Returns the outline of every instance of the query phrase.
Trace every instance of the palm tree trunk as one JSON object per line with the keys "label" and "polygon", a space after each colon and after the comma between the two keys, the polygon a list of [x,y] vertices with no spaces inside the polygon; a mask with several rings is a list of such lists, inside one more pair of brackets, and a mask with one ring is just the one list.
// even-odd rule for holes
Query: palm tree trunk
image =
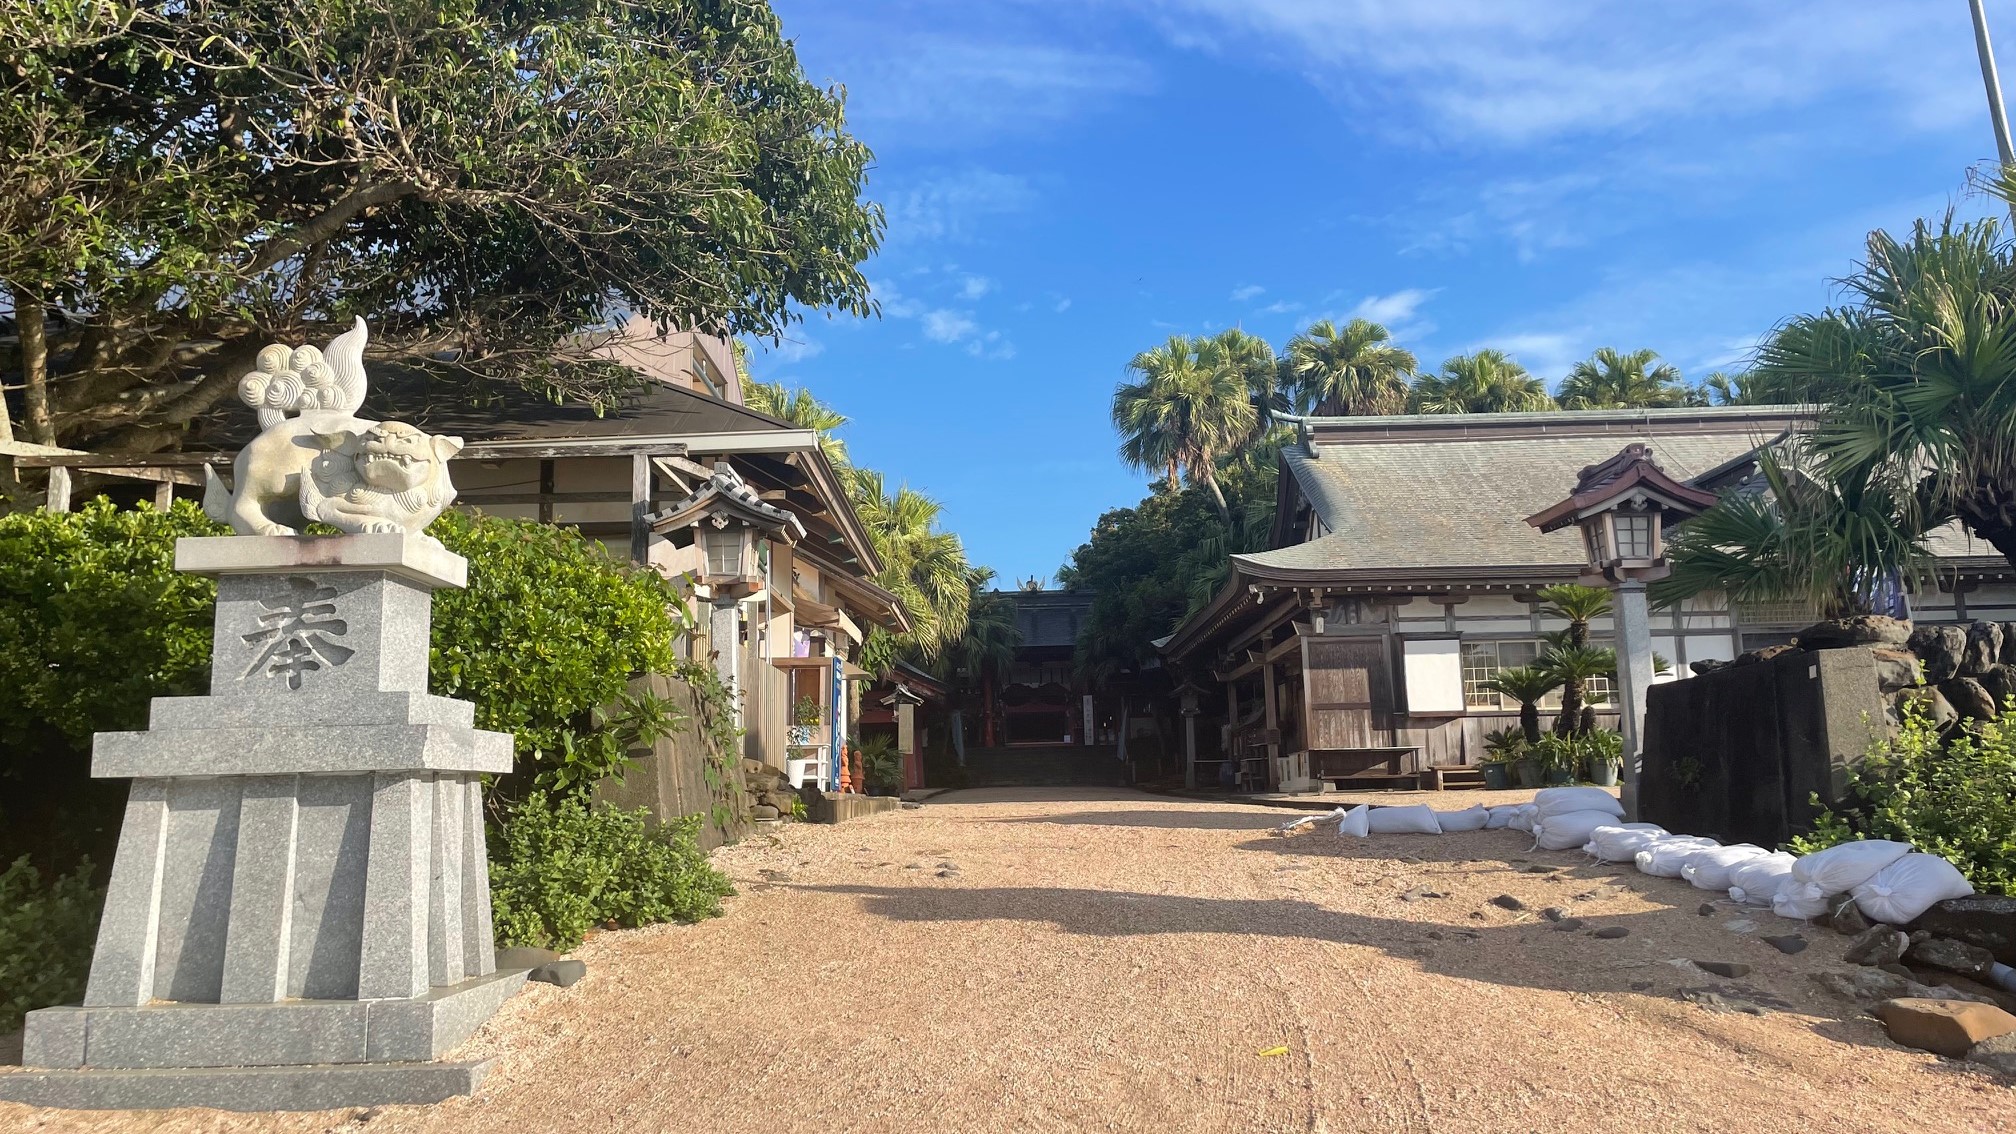
{"label": "palm tree trunk", "polygon": [[1538,706],[1532,701],[1521,701],[1519,711],[1520,727],[1528,744],[1538,744],[1542,736]]}
{"label": "palm tree trunk", "polygon": [[1202,464],[1203,474],[1202,478],[1211,495],[1216,511],[1229,528],[1231,524],[1231,518],[1227,501],[1210,468],[1210,463]]}
{"label": "palm tree trunk", "polygon": [[1580,723],[1583,698],[1583,679],[1579,677],[1569,677],[1563,681],[1561,707],[1553,728],[1554,734],[1562,736],[1573,736]]}

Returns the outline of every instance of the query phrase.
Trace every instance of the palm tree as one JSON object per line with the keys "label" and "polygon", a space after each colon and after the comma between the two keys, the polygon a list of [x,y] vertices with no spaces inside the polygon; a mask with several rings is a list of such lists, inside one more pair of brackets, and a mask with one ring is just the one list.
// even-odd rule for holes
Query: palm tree
{"label": "palm tree", "polygon": [[1219,348],[1174,335],[1165,345],[1138,354],[1127,366],[1138,380],[1120,385],[1113,396],[1112,419],[1122,438],[1120,456],[1135,468],[1163,473],[1172,492],[1178,487],[1179,474],[1206,487],[1221,518],[1230,523],[1229,508],[1215,475],[1216,461],[1252,435],[1257,418],[1243,373],[1225,359]]}
{"label": "palm tree", "polygon": [[1562,689],[1562,704],[1553,731],[1561,735],[1574,735],[1584,730],[1583,713],[1589,679],[1614,675],[1616,664],[1614,652],[1590,646],[1590,622],[1612,613],[1612,594],[1608,589],[1577,584],[1557,584],[1538,591],[1542,615],[1565,620],[1569,625],[1536,664],[1557,679]]}
{"label": "palm tree", "polygon": [[[932,669],[959,690],[979,688],[983,695],[982,736],[990,740],[995,734],[992,694],[998,676],[1012,666],[1016,650],[1022,641],[1015,603],[1008,595],[990,589],[996,574],[990,568],[976,567],[969,571],[967,580],[968,608],[965,626],[957,641],[942,653]],[[963,722],[955,721],[954,727],[963,729]],[[954,701],[955,706],[964,702],[962,697]]]}
{"label": "palm tree", "polygon": [[1230,368],[1247,387],[1249,400],[1254,408],[1254,437],[1267,430],[1275,414],[1289,409],[1288,403],[1280,388],[1281,364],[1267,341],[1234,326],[1196,344],[1203,365]]}
{"label": "palm tree", "polygon": [[1608,346],[1597,350],[1591,358],[1577,363],[1562,384],[1558,396],[1559,404],[1565,409],[1668,408],[1686,405],[1690,396],[1679,370],[1669,364],[1657,363],[1658,355],[1648,348],[1624,354]]}
{"label": "palm tree", "polygon": [[1391,335],[1386,326],[1356,317],[1340,330],[1330,319],[1317,322],[1289,342],[1285,365],[1300,411],[1325,415],[1365,415],[1401,413],[1408,403],[1409,380],[1418,365],[1415,355],[1390,343]]}
{"label": "palm tree", "polygon": [[[1791,320],[1760,351],[1758,371],[1804,398],[1827,405],[1813,433],[1819,475],[1838,487],[1875,482],[1911,488],[1898,498],[1907,530],[1926,533],[1956,518],[2016,566],[2016,257],[1995,219],[1958,224],[1950,213],[1936,229],[1921,219],[1903,241],[1879,231],[1868,236],[1866,261],[1843,282],[1855,306]],[[2007,200],[2016,201],[2016,171],[2004,171],[1991,186]]]}
{"label": "palm tree", "polygon": [[1555,403],[1547,393],[1544,383],[1496,349],[1483,349],[1469,355],[1460,355],[1445,361],[1439,375],[1423,375],[1415,382],[1413,396],[1415,408],[1422,413],[1485,413],[1535,411],[1554,408]]}
{"label": "palm tree", "polygon": [[1501,669],[1490,679],[1483,683],[1483,688],[1511,698],[1518,702],[1521,731],[1529,744],[1538,744],[1542,736],[1539,716],[1538,703],[1561,685],[1561,678],[1550,671],[1537,666],[1521,666]]}
{"label": "palm tree", "polygon": [[743,386],[744,403],[751,409],[817,432],[821,449],[836,468],[847,469],[849,463],[844,443],[833,432],[848,423],[848,418],[815,398],[806,387],[787,389],[780,383],[747,382]]}
{"label": "palm tree", "polygon": [[[888,494],[881,473],[856,469],[852,478],[857,512],[884,567],[876,582],[902,599],[913,626],[908,644],[925,660],[935,659],[964,633],[970,606],[970,568],[958,536],[937,527],[942,505],[905,485]],[[900,643],[880,628],[871,632],[863,650],[863,667],[880,672],[895,660]]]}

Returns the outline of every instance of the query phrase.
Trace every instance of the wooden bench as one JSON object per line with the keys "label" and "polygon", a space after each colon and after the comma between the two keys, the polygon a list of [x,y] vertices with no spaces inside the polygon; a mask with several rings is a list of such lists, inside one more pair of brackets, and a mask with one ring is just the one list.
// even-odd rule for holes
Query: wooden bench
{"label": "wooden bench", "polygon": [[1312,750],[1308,753],[1310,777],[1327,781],[1340,788],[1355,786],[1410,790],[1419,786],[1420,774],[1401,770],[1406,759],[1420,750],[1415,746]]}

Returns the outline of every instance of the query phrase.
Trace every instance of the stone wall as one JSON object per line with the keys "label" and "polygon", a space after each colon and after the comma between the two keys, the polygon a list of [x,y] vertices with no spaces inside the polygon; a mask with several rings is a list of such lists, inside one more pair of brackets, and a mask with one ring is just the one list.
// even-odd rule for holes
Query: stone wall
{"label": "stone wall", "polygon": [[[700,817],[698,840],[702,851],[738,841],[749,831],[749,808],[739,755],[724,761],[721,771],[709,769],[710,752],[706,737],[696,723],[690,723],[673,734],[632,752],[633,768],[604,780],[596,786],[595,798],[625,809],[645,808],[659,821],[689,816]],[[697,722],[702,709],[698,697],[687,683],[660,675],[649,675],[632,681],[633,692],[644,689],[670,700],[690,722]]]}

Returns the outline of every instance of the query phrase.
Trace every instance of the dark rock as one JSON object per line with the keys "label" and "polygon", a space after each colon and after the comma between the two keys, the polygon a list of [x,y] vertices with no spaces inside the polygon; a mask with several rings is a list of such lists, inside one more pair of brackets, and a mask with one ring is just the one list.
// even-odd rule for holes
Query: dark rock
{"label": "dark rock", "polygon": [[1507,894],[1502,894],[1489,899],[1489,904],[1496,906],[1509,911],[1521,911],[1527,908],[1524,902],[1517,898]]}
{"label": "dark rock", "polygon": [[1697,909],[1697,914],[1702,917],[1713,916],[1716,912],[1716,906],[1712,903],[1703,903]]}
{"label": "dark rock", "polygon": [[1400,900],[1408,902],[1429,899],[1439,899],[1448,897],[1446,892],[1437,891],[1424,887],[1417,887],[1400,895]]}
{"label": "dark rock", "polygon": [[1733,663],[1725,660],[1711,659],[1705,659],[1689,663],[1691,671],[1697,675],[1703,675],[1719,671],[1730,667]]}
{"label": "dark rock", "polygon": [[1732,664],[1736,666],[1755,664],[1773,659],[1786,654],[1798,652],[1798,647],[1787,644],[1782,644],[1765,647],[1739,655]]}
{"label": "dark rock", "polygon": [[1572,900],[1581,901],[1593,900],[1602,896],[1599,890],[1589,890],[1572,896]]}
{"label": "dark rock", "polygon": [[1868,615],[1820,622],[1799,631],[1795,637],[1800,649],[1817,650],[1859,646],[1904,646],[1912,636],[1913,628],[1910,622],[1880,615]]}
{"label": "dark rock", "polygon": [[1989,668],[1978,680],[1999,711],[2009,703],[2011,697],[2016,695],[2016,665],[2000,663]]}
{"label": "dark rock", "polygon": [[1541,911],[1541,916],[1546,920],[1552,922],[1559,922],[1563,920],[1566,915],[1564,910],[1558,907],[1547,907]]}
{"label": "dark rock", "polygon": [[1653,982],[1647,981],[1632,981],[1629,986],[1632,991],[1644,991],[1649,990],[1654,987]]}
{"label": "dark rock", "polygon": [[1760,939],[1777,949],[1782,953],[1788,955],[1794,955],[1804,951],[1808,946],[1808,942],[1802,937],[1795,934],[1764,937]]}
{"label": "dark rock", "polygon": [[1445,936],[1442,932],[1432,930],[1427,932],[1426,937],[1431,940],[1443,940]]}
{"label": "dark rock", "polygon": [[1538,864],[1529,864],[1521,868],[1521,872],[1531,874],[1551,874],[1564,868],[1558,866]]}
{"label": "dark rock", "polygon": [[1952,706],[1936,688],[1921,687],[1900,691],[1892,696],[1891,703],[1893,707],[1892,721],[1900,723],[1910,710],[1914,709],[1929,720],[1935,729],[1944,729],[1959,720],[1959,716]]}
{"label": "dark rock", "polygon": [[501,971],[516,970],[522,969],[529,970],[559,960],[562,955],[552,950],[533,947],[513,947],[498,949],[495,954],[495,968]]}
{"label": "dark rock", "polygon": [[1834,930],[1844,935],[1859,936],[1871,930],[1872,924],[1853,901],[1843,901],[1827,921]]}
{"label": "dark rock", "polygon": [[2004,964],[2016,964],[2016,897],[1978,895],[1943,901],[1935,905],[1907,928],[1921,930],[1986,949]]}
{"label": "dark rock", "polygon": [[1898,998],[1926,998],[1964,1000],[1986,1002],[1988,998],[1961,992],[1948,986],[1926,986],[1913,979],[1870,967],[1810,973],[1811,979],[1831,993],[1851,1001],[1864,1004]]}
{"label": "dark rock", "polygon": [[922,808],[922,803],[918,801],[905,800],[900,803],[901,809],[906,810],[916,810]]}
{"label": "dark rock", "polygon": [[1883,1023],[1892,1041],[1901,1045],[1929,1051],[1950,1058],[1963,1058],[1979,1042],[2016,1032],[2016,1017],[1994,1005],[1942,999],[1902,998],[1876,1004],[1872,1011]]}
{"label": "dark rock", "polygon": [[1846,963],[1878,967],[1898,963],[1911,943],[1907,934],[1887,925],[1876,925],[1851,940],[1843,958]]}
{"label": "dark rock", "polygon": [[1917,980],[1917,975],[1913,970],[1899,962],[1892,962],[1876,966],[1882,971],[1910,980]]}
{"label": "dark rock", "polygon": [[1961,676],[1942,682],[1939,686],[1939,692],[1962,719],[1993,720],[1997,710],[1997,704],[1979,680],[1973,677]]}
{"label": "dark rock", "polygon": [[1965,643],[1959,670],[1960,675],[1966,677],[1978,677],[2000,661],[2000,656],[2003,645],[2003,632],[1999,622],[1976,621],[1967,626],[1965,632]]}
{"label": "dark rock", "polygon": [[756,804],[750,808],[750,815],[753,820],[777,820],[781,814],[778,808],[765,804]]}
{"label": "dark rock", "polygon": [[1988,1067],[2006,1076],[2016,1076],[2016,1032],[1984,1039],[1976,1043],[1968,1052],[1966,1057],[1968,1061]]}
{"label": "dark rock", "polygon": [[1567,917],[1554,924],[1555,929],[1561,931],[1573,931],[1581,929],[1585,923],[1581,918]]}
{"label": "dark rock", "polygon": [[1868,651],[1875,661],[1879,688],[1885,694],[1920,685],[1921,669],[1919,659],[1907,649],[1877,648]]}
{"label": "dark rock", "polygon": [[1931,936],[1919,941],[1913,933],[1913,940],[1903,959],[1915,965],[1952,972],[1975,979],[1984,979],[1995,962],[1994,955],[1985,948],[1946,938]]}
{"label": "dark rock", "polygon": [[528,975],[529,980],[551,984],[563,988],[571,987],[586,975],[587,967],[583,961],[572,959],[562,959],[534,968]]}
{"label": "dark rock", "polygon": [[1620,926],[1609,926],[1594,931],[1591,936],[1598,939],[1613,940],[1628,937],[1630,929]]}
{"label": "dark rock", "polygon": [[1967,644],[1967,633],[1962,627],[1950,625],[1920,625],[1914,631],[1906,644],[1923,664],[1923,677],[1926,682],[1936,684],[1957,676]]}
{"label": "dark rock", "polygon": [[1696,960],[1691,962],[1697,967],[1713,975],[1731,979],[1743,977],[1752,971],[1752,966],[1744,963],[1716,961],[1704,961]]}

